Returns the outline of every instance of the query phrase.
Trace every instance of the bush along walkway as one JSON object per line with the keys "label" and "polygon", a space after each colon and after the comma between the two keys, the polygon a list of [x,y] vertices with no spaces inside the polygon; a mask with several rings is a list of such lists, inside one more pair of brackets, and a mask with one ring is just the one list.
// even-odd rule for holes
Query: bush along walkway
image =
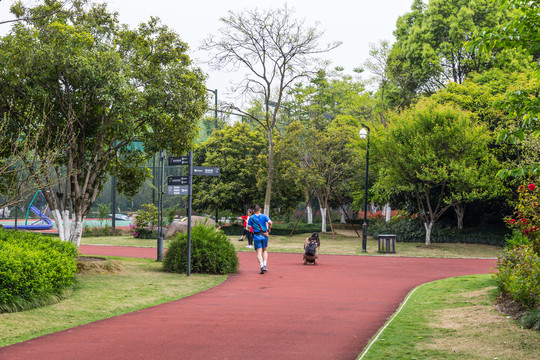
{"label": "bush along walkway", "polygon": [[[122,359],[253,359],[257,358],[306,359],[355,359],[372,337],[399,306],[408,293],[419,284],[453,276],[488,273],[495,264],[495,260],[481,259],[448,259],[321,255],[319,266],[304,266],[301,254],[270,253],[267,273],[261,277],[254,252],[239,253],[240,262],[239,271],[219,286],[183,299],[41,337],[33,340],[0,348],[0,358],[4,360],[25,359],[94,359],[99,358]],[[155,249],[135,249],[89,246],[82,246],[81,251],[88,255],[119,255],[122,251],[127,256],[155,258]]]}

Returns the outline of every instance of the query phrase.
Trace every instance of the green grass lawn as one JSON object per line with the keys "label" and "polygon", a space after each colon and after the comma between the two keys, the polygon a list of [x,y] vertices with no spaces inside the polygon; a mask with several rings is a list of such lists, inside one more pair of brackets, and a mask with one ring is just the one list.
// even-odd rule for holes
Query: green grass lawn
{"label": "green grass lawn", "polygon": [[[450,243],[432,244],[429,248],[419,243],[398,243],[396,245],[396,254],[384,254],[384,256],[433,257],[456,258],[496,258],[501,248],[496,246],[485,245]],[[321,243],[320,254],[368,255],[378,255],[378,245],[375,239],[368,237],[367,248],[367,253],[362,253],[361,239],[355,236],[351,236],[352,231],[343,231],[337,233],[334,238],[329,234],[320,234]],[[130,236],[118,236],[114,237],[84,237],[81,244],[94,245],[134,246],[145,247],[157,247],[157,239],[136,239]],[[310,234],[299,234],[291,236],[270,236],[269,251],[274,252],[283,252],[302,253],[304,241]],[[246,248],[247,240],[238,241],[239,236],[229,236],[237,251],[254,251]],[[169,240],[164,240],[164,247],[167,248],[170,242]]]}
{"label": "green grass lawn", "polygon": [[497,292],[495,284],[490,275],[476,275],[441,280],[422,285],[415,290],[399,313],[378,336],[365,355],[361,355],[362,360],[401,359],[427,359],[432,360],[445,359],[474,360],[478,359],[537,360],[540,355],[540,333],[521,328],[516,321],[500,314],[493,305]]}

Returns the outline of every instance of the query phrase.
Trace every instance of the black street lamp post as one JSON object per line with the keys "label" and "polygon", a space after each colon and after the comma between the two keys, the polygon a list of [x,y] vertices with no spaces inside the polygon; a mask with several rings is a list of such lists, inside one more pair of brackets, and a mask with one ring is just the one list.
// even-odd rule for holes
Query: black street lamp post
{"label": "black street lamp post", "polygon": [[367,208],[368,186],[369,162],[369,136],[370,128],[362,123],[362,128],[359,132],[360,139],[367,139],[366,156],[365,184],[364,209],[364,217],[362,237],[362,252],[367,252]]}

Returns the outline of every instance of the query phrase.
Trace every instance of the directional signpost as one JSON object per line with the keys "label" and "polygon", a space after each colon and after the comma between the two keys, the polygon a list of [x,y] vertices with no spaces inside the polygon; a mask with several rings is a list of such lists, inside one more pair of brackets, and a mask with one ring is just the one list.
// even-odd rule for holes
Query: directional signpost
{"label": "directional signpost", "polygon": [[192,174],[194,175],[213,176],[219,176],[220,174],[220,168],[218,167],[212,167],[194,166],[193,169]]}
{"label": "directional signpost", "polygon": [[178,195],[182,196],[189,195],[189,186],[185,185],[177,185],[179,186],[173,185],[169,185],[168,188],[168,195],[173,195],[178,196]]}
{"label": "directional signpost", "polygon": [[187,176],[169,176],[167,180],[168,184],[168,186],[175,185],[189,185],[189,177]]}
{"label": "directional signpost", "polygon": [[[172,156],[168,158],[168,162],[169,166],[188,166],[188,176],[169,176],[167,179],[167,193],[170,195],[188,196],[188,222],[187,227],[188,243],[187,276],[190,276],[191,270],[191,218],[192,196],[192,175],[215,176],[220,176],[220,167],[214,167],[192,166],[192,154],[191,150],[187,156]],[[158,260],[162,259],[163,255],[163,250],[162,237],[161,239],[161,246],[158,238]]]}
{"label": "directional signpost", "polygon": [[172,156],[168,157],[168,162],[169,166],[176,166],[185,165],[189,165],[189,156]]}

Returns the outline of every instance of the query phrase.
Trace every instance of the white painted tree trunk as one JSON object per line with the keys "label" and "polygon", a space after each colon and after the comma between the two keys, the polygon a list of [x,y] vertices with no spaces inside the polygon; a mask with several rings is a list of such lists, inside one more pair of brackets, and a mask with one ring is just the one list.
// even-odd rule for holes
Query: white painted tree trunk
{"label": "white painted tree trunk", "polygon": [[56,210],[51,211],[51,213],[55,223],[58,230],[59,236],[60,237],[61,241],[65,241],[65,235],[64,230],[62,217],[59,210],[58,209],[54,209]]}
{"label": "white painted tree trunk", "polygon": [[78,247],[80,246],[83,228],[84,217],[77,215],[73,214],[72,222],[71,220],[70,222],[69,211],[65,211],[61,213],[58,209],[51,212],[55,223],[58,230],[59,236],[62,241],[69,241],[73,243]]}
{"label": "white painted tree trunk", "polygon": [[309,204],[306,209],[307,217],[307,223],[309,224],[313,224],[313,211],[311,206]]}
{"label": "white painted tree trunk", "polygon": [[77,249],[80,245],[80,244],[82,236],[84,217],[83,217],[79,215],[75,216],[74,214],[73,220],[70,227],[70,236],[69,240],[77,246]]}
{"label": "white painted tree trunk", "polygon": [[346,224],[346,218],[344,210],[341,207],[339,208],[340,212],[340,223],[342,224]]}
{"label": "white painted tree trunk", "polygon": [[431,235],[433,224],[433,222],[431,221],[429,222],[424,222],[425,230],[426,230],[425,243],[426,246],[430,246],[431,242]]}
{"label": "white painted tree trunk", "polygon": [[326,233],[326,220],[327,208],[320,207],[321,213],[322,220],[321,218],[322,225],[321,233]]}
{"label": "white painted tree trunk", "polygon": [[386,215],[386,222],[389,222],[391,218],[391,207],[389,203],[388,202],[385,206],[386,212],[385,217]]}

